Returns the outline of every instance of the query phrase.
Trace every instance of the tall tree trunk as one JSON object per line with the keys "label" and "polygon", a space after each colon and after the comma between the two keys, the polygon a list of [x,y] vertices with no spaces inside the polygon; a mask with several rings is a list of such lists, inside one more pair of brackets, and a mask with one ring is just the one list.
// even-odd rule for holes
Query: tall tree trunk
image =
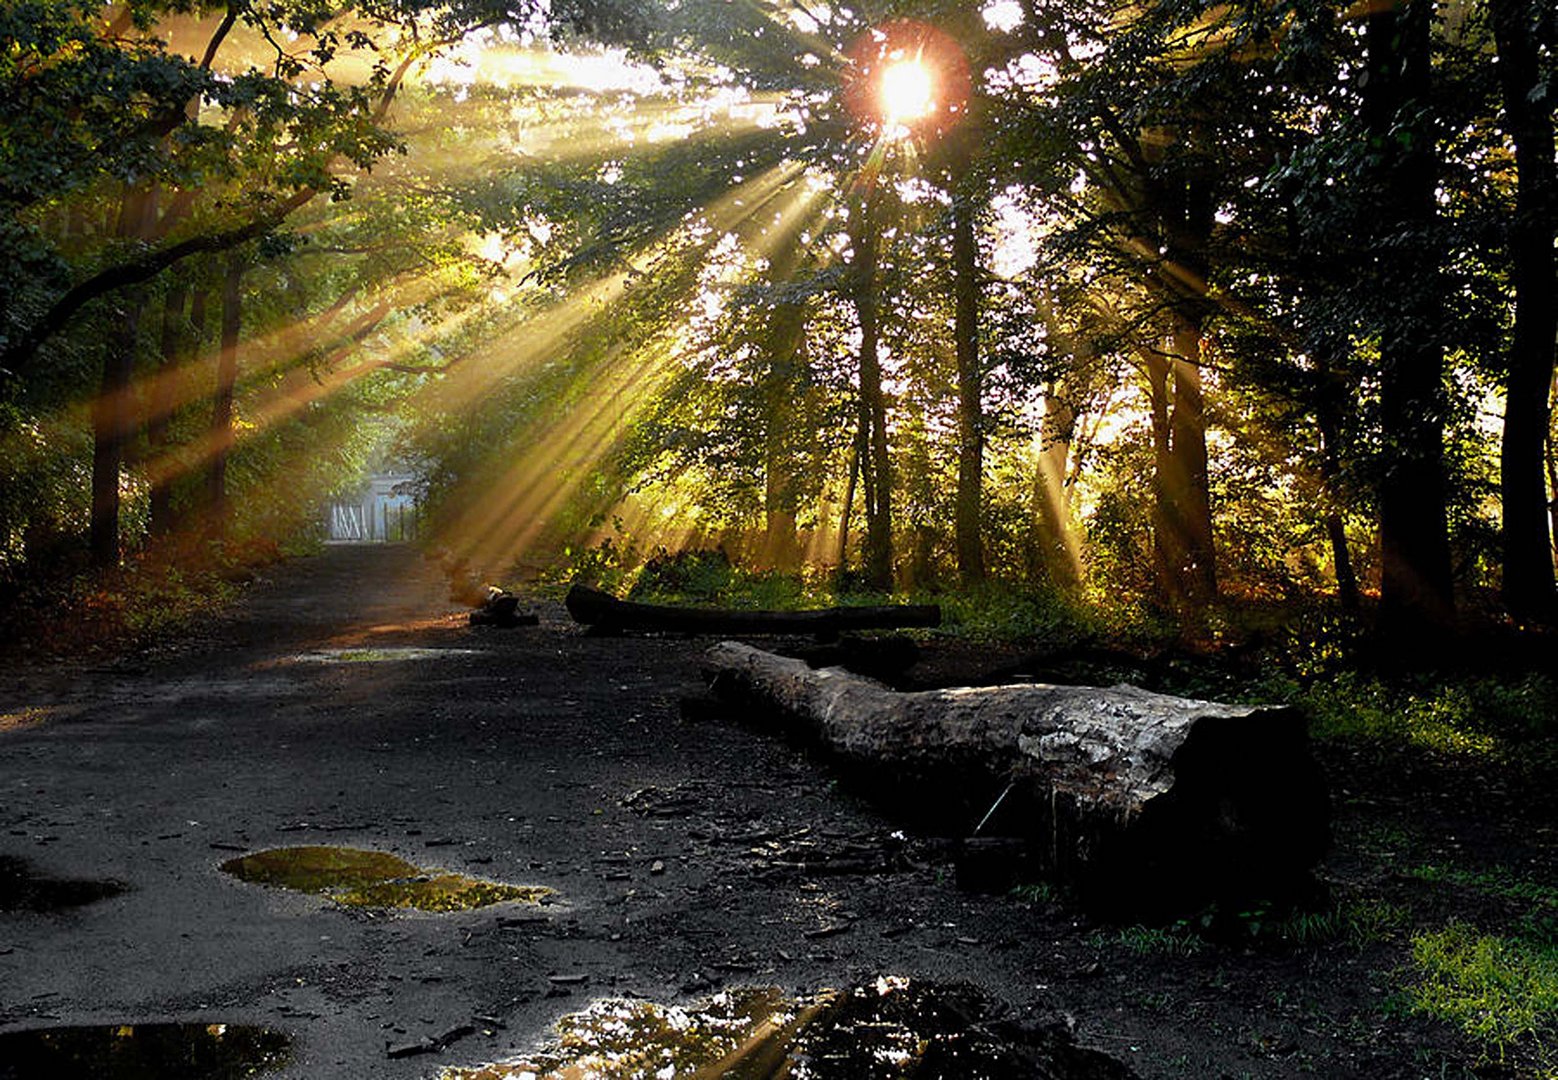
{"label": "tall tree trunk", "polygon": [[[765,337],[770,357],[761,392],[764,410],[765,520],[764,563],[787,573],[799,568],[801,557],[797,525],[805,444],[811,432],[801,407],[809,378],[805,351],[806,309],[803,300],[777,299],[768,317]],[[770,269],[772,283],[777,286],[788,284],[799,266],[802,247],[797,241],[801,223],[795,222],[774,238],[776,246]]]}
{"label": "tall tree trunk", "polygon": [[1173,378],[1173,412],[1171,422],[1171,451],[1174,458],[1173,480],[1179,486],[1174,495],[1175,526],[1180,530],[1184,561],[1179,570],[1184,594],[1192,607],[1201,608],[1213,601],[1216,595],[1215,551],[1209,489],[1209,477],[1204,400],[1199,366],[1201,333],[1200,320],[1181,316],[1175,318],[1171,367]]}
{"label": "tall tree trunk", "polygon": [[[1558,433],[1554,432],[1552,423],[1550,418],[1545,447],[1545,460],[1549,491],[1551,495],[1548,505],[1551,533],[1554,540],[1553,555],[1558,560]],[[1555,378],[1551,396],[1558,399],[1558,378]]]}
{"label": "tall tree trunk", "polygon": [[1444,458],[1444,353],[1436,335],[1441,287],[1436,246],[1428,235],[1437,217],[1435,194],[1437,171],[1431,133],[1419,117],[1430,90],[1432,0],[1410,0],[1401,6],[1376,11],[1367,17],[1368,82],[1364,88],[1363,113],[1381,155],[1373,244],[1377,265],[1376,294],[1393,308],[1380,319],[1380,414],[1387,457],[1379,490],[1382,581],[1379,626],[1382,637],[1406,653],[1438,640],[1455,619],[1447,520],[1447,480]]}
{"label": "tall tree trunk", "polygon": [[1154,214],[1160,258],[1148,278],[1166,308],[1165,355],[1148,363],[1152,386],[1157,467],[1155,482],[1155,551],[1164,592],[1180,614],[1195,624],[1216,595],[1215,549],[1210,497],[1204,397],[1200,370],[1202,330],[1210,305],[1206,295],[1210,240],[1214,219],[1211,179],[1182,138],[1170,137],[1181,152],[1171,160],[1168,145],[1156,152],[1163,162],[1160,172],[1147,178],[1147,208]]}
{"label": "tall tree trunk", "polygon": [[[92,564],[100,569],[117,566],[121,557],[120,521],[121,511],[120,484],[126,449],[134,427],[134,412],[131,401],[131,389],[144,295],[140,288],[124,291],[110,318],[105,340],[99,388],[92,407],[93,443],[89,537],[89,551]],[[113,233],[122,238],[144,237],[154,221],[155,209],[149,189],[131,184],[122,196]]]}
{"label": "tall tree trunk", "polygon": [[120,482],[126,447],[133,430],[131,387],[143,300],[140,289],[125,292],[111,317],[104,347],[104,359],[98,394],[93,404],[93,448],[89,547],[93,566],[101,568],[117,566],[121,558],[120,519]]}
{"label": "tall tree trunk", "polygon": [[983,376],[979,350],[980,295],[978,253],[973,206],[966,194],[958,194],[952,204],[954,319],[958,389],[958,482],[955,500],[955,537],[959,576],[964,586],[984,580],[986,572],[982,542],[982,497],[984,430],[982,403]]}
{"label": "tall tree trunk", "polygon": [[1510,222],[1508,242],[1514,298],[1514,323],[1501,450],[1501,486],[1503,541],[1503,596],[1507,609],[1517,621],[1552,621],[1558,613],[1558,594],[1555,590],[1552,537],[1549,531],[1547,483],[1543,468],[1558,331],[1558,268],[1554,255],[1554,215],[1558,213],[1558,193],[1552,96],[1543,94],[1546,84],[1538,47],[1537,9],[1529,0],[1490,0],[1489,8],[1497,45],[1499,74],[1504,106],[1503,126],[1514,145],[1518,183],[1514,221]]}
{"label": "tall tree trunk", "polygon": [[874,189],[858,202],[851,237],[856,259],[852,296],[861,335],[859,363],[859,389],[862,421],[868,452],[861,465],[866,507],[865,574],[872,588],[890,592],[893,585],[892,499],[892,469],[886,429],[886,409],[879,355],[879,317],[880,301],[877,277],[880,238],[877,217],[878,192]]}
{"label": "tall tree trunk", "polygon": [[839,528],[837,554],[837,569],[841,576],[848,565],[848,551],[850,528],[857,485],[864,458],[865,442],[864,430],[858,423],[850,454],[846,486]]}
{"label": "tall tree trunk", "polygon": [[1322,384],[1316,404],[1317,423],[1320,434],[1319,472],[1323,498],[1325,502],[1324,519],[1328,539],[1332,548],[1334,572],[1341,606],[1346,612],[1358,612],[1362,603],[1343,518],[1339,508],[1345,503],[1341,486],[1342,459],[1341,442],[1341,413],[1345,388],[1324,357],[1320,360]]}
{"label": "tall tree trunk", "polygon": [[[153,381],[146,421],[147,442],[152,460],[165,465],[169,447],[169,427],[176,400],[175,386],[187,355],[188,332],[185,307],[189,296],[188,284],[181,278],[176,278],[169,286],[164,298],[158,370]],[[176,524],[173,511],[173,478],[171,470],[159,468],[152,482],[149,499],[149,531],[155,537],[165,536],[174,531]]]}
{"label": "tall tree trunk", "polygon": [[1069,593],[1081,584],[1080,554],[1075,533],[1071,527],[1069,474],[1071,446],[1074,440],[1077,421],[1076,410],[1057,385],[1052,384],[1046,392],[1033,488],[1033,520],[1039,557],[1037,570],[1054,586]]}
{"label": "tall tree trunk", "polygon": [[241,290],[244,265],[240,257],[234,256],[228,260],[223,280],[220,343],[211,421],[212,455],[208,477],[208,498],[209,528],[213,537],[225,537],[230,520],[230,509],[226,481],[228,459],[234,442],[233,423],[233,402],[237,373],[237,355],[241,326]]}
{"label": "tall tree trunk", "polygon": [[1153,502],[1152,506],[1153,550],[1155,574],[1163,600],[1176,609],[1184,608],[1187,601],[1181,569],[1187,558],[1182,529],[1177,520],[1178,493],[1184,488],[1177,474],[1178,462],[1172,452],[1172,424],[1170,402],[1170,359],[1158,351],[1143,352],[1144,368],[1147,377],[1154,460],[1152,482]]}

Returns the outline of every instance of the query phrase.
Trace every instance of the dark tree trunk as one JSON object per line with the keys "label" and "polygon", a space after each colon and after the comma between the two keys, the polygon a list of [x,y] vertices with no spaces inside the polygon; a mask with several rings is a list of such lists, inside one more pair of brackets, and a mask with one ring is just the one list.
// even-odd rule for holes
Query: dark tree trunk
{"label": "dark tree trunk", "polygon": [[176,401],[175,391],[187,354],[188,331],[185,308],[190,289],[182,279],[174,279],[165,294],[160,340],[159,362],[147,408],[146,433],[153,474],[149,496],[149,532],[156,537],[166,536],[174,531],[176,524],[173,508],[173,472],[168,466],[169,428]]}
{"label": "dark tree trunk", "polygon": [[1503,540],[1503,595],[1507,609],[1517,621],[1552,621],[1558,613],[1544,461],[1558,328],[1558,268],[1554,254],[1555,217],[1558,213],[1558,179],[1551,95],[1543,96],[1546,80],[1541,66],[1536,5],[1527,0],[1490,0],[1489,7],[1498,50],[1497,66],[1504,102],[1503,127],[1514,145],[1518,183],[1515,212],[1508,239],[1514,297],[1514,323],[1501,450],[1501,488]]}
{"label": "dark tree trunk", "polygon": [[965,194],[958,194],[952,202],[954,321],[958,386],[958,481],[955,499],[955,538],[959,576],[964,586],[984,580],[986,572],[982,542],[982,506],[984,427],[982,404],[983,377],[979,347],[980,292],[978,250],[973,207]]}
{"label": "dark tree trunk", "polygon": [[[109,318],[99,389],[92,408],[93,442],[89,536],[89,551],[92,564],[100,569],[117,566],[121,557],[120,520],[120,475],[135,421],[131,387],[144,297],[141,289],[126,290]],[[156,213],[151,194],[145,187],[130,186],[123,192],[114,231],[121,239],[145,236],[153,222]]]}
{"label": "dark tree trunk", "polygon": [[1205,290],[1209,264],[1208,247],[1213,223],[1212,186],[1200,167],[1181,163],[1151,178],[1147,186],[1148,206],[1155,215],[1161,256],[1149,279],[1166,304],[1166,356],[1150,358],[1148,366],[1156,457],[1155,496],[1155,552],[1163,593],[1180,614],[1195,621],[1216,596],[1216,565],[1210,497],[1205,409],[1200,370],[1202,329],[1210,305]]}
{"label": "dark tree trunk", "polygon": [[877,277],[880,237],[876,219],[879,196],[874,190],[859,202],[851,239],[856,253],[852,297],[861,334],[859,365],[859,386],[861,421],[868,452],[861,463],[866,512],[865,570],[867,582],[874,588],[889,592],[893,586],[892,498],[891,457],[887,441],[886,409],[879,355],[879,319],[880,299]]}
{"label": "dark tree trunk", "polygon": [[[1548,504],[1551,534],[1554,540],[1554,557],[1558,559],[1558,439],[1552,429],[1552,425],[1550,420],[1546,441],[1545,460],[1549,490],[1555,494]],[[1550,398],[1558,396],[1558,379],[1555,379]]]}
{"label": "dark tree trunk", "polygon": [[1341,486],[1342,461],[1341,440],[1341,413],[1345,386],[1322,359],[1321,386],[1316,404],[1317,423],[1320,434],[1319,472],[1323,498],[1325,502],[1325,526],[1332,553],[1339,600],[1343,609],[1348,612],[1357,612],[1362,604],[1343,517],[1339,509],[1345,502]]}
{"label": "dark tree trunk", "polygon": [[93,404],[93,452],[91,489],[90,550],[92,565],[101,568],[117,566],[121,558],[120,519],[120,476],[127,444],[134,428],[131,388],[143,298],[137,289],[125,292],[111,318],[104,348],[104,359],[98,395]]}
{"label": "dark tree trunk", "polygon": [[1439,641],[1455,621],[1446,506],[1444,356],[1437,334],[1442,287],[1438,256],[1430,234],[1437,217],[1435,194],[1438,171],[1430,131],[1421,115],[1431,88],[1431,0],[1410,0],[1403,6],[1377,11],[1367,17],[1368,81],[1364,88],[1363,115],[1381,154],[1373,239],[1378,297],[1391,307],[1380,313],[1380,416],[1386,456],[1379,490],[1382,579],[1379,630],[1406,654]]}
{"label": "dark tree trunk", "polygon": [[212,536],[225,537],[229,523],[230,508],[227,490],[227,464],[234,441],[233,422],[233,403],[237,374],[237,353],[240,338],[243,264],[241,258],[234,256],[228,262],[223,279],[220,342],[211,420],[211,459],[208,477],[208,525]]}

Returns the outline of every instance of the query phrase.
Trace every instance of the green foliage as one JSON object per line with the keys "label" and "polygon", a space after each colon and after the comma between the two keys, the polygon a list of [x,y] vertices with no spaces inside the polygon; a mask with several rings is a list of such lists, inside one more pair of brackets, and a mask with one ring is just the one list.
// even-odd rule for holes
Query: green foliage
{"label": "green foliage", "polygon": [[1088,940],[1097,948],[1116,948],[1141,956],[1157,955],[1187,957],[1199,954],[1207,948],[1205,940],[1184,926],[1169,928],[1134,925],[1110,932],[1093,934]]}
{"label": "green foliage", "polygon": [[1445,882],[1489,895],[1511,900],[1522,901],[1558,910],[1558,886],[1536,881],[1518,876],[1505,867],[1496,867],[1480,870],[1471,870],[1461,867],[1430,863],[1412,867],[1406,871],[1408,875],[1429,883]]}
{"label": "green foliage", "polygon": [[1514,679],[1490,676],[1428,676],[1388,679],[1352,671],[1340,671],[1327,678],[1304,682],[1285,676],[1267,677],[1250,695],[1263,700],[1284,701],[1304,708],[1311,717],[1311,733],[1320,738],[1356,738],[1402,742],[1447,753],[1481,756],[1503,753],[1512,742],[1523,743],[1549,735],[1558,702],[1558,687],[1546,674],[1532,674]]}
{"label": "green foliage", "polygon": [[1465,923],[1455,922],[1441,930],[1414,935],[1412,942],[1414,974],[1407,991],[1412,1009],[1454,1024],[1502,1057],[1512,1044],[1529,1039],[1548,1041],[1558,1032],[1558,944],[1481,933]]}
{"label": "green foliage", "polygon": [[1126,625],[1106,622],[1108,613],[1098,609],[1085,607],[1053,590],[992,580],[970,588],[946,593],[928,594],[924,599],[941,604],[943,611],[943,631],[978,641],[1021,642],[1053,647],[1061,647],[1095,639],[1110,631],[1126,632]]}

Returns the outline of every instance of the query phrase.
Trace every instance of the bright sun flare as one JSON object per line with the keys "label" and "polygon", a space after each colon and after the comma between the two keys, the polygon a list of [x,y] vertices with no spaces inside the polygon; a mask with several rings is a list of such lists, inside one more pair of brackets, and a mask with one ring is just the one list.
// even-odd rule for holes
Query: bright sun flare
{"label": "bright sun flare", "polygon": [[883,117],[890,125],[908,124],[930,115],[936,106],[932,76],[928,68],[918,60],[901,60],[891,64],[882,71],[880,93]]}

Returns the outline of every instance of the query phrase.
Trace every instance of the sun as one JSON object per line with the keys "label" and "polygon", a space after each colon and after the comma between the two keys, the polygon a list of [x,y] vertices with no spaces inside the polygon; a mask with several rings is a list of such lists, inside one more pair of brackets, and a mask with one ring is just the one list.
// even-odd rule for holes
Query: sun
{"label": "sun", "polygon": [[894,60],[882,70],[879,89],[881,113],[887,124],[894,126],[907,125],[926,118],[937,110],[935,82],[930,69],[918,59]]}

